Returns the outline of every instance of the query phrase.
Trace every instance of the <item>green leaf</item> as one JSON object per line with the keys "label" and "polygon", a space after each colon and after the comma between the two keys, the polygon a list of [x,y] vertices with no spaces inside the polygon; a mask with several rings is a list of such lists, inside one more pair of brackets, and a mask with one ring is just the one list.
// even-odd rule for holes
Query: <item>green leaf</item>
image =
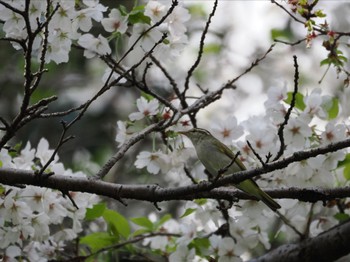
{"label": "green leaf", "polygon": [[339,112],[339,102],[337,98],[332,98],[330,105],[327,105],[326,111],[328,112],[328,118],[329,120],[333,119],[337,117]]}
{"label": "green leaf", "polygon": [[96,204],[91,208],[87,208],[86,214],[85,217],[86,220],[93,220],[97,218],[102,216],[106,208],[106,204],[104,203],[98,203],[100,204]]}
{"label": "green leaf", "polygon": [[143,97],[148,101],[150,101],[154,99],[155,98],[151,95],[144,92],[141,92],[141,96]]}
{"label": "green leaf", "polygon": [[[295,108],[296,108],[303,111],[306,107],[305,103],[304,102],[304,96],[300,93],[298,92],[296,95],[295,104]],[[286,98],[285,102],[290,105],[292,100],[293,94],[293,92],[288,92],[287,95],[287,100]]]}
{"label": "green leaf", "polygon": [[182,218],[183,218],[191,214],[197,210],[198,209],[193,208],[190,208],[186,209],[183,215],[179,217]]}
{"label": "green leaf", "polygon": [[273,29],[272,28],[270,35],[272,40],[283,38],[288,39],[286,40],[291,40],[293,38],[293,34],[290,28],[280,29],[275,29],[277,28]]}
{"label": "green leaf", "polygon": [[116,236],[112,236],[109,234],[105,232],[98,232],[85,236],[81,238],[80,239],[79,243],[82,244],[88,245],[90,248],[92,253],[93,253],[101,249],[114,244],[117,243],[118,239]]}
{"label": "green leaf", "polygon": [[136,237],[134,236],[142,235],[146,233],[151,233],[152,231],[153,230],[144,229],[141,229],[134,231],[132,235],[132,236]]}
{"label": "green leaf", "polygon": [[344,169],[343,171],[343,175],[346,180],[350,180],[350,164],[347,164]]}
{"label": "green leaf", "polygon": [[[5,187],[4,187],[0,185],[0,195],[4,194],[5,192]],[[1,160],[0,163],[1,165]],[[0,167],[1,167],[1,166],[0,165]]]}
{"label": "green leaf", "polygon": [[349,220],[350,216],[348,214],[342,213],[338,213],[333,216],[337,219],[337,220],[341,222]]}
{"label": "green leaf", "polygon": [[159,219],[161,220],[157,221],[154,223],[155,229],[156,230],[167,221],[171,219],[172,218],[170,214],[167,214],[165,215],[161,218]]}
{"label": "green leaf", "polygon": [[120,13],[124,16],[127,16],[128,14],[127,8],[123,5],[119,5],[118,10],[119,8]]}
{"label": "green leaf", "polygon": [[209,238],[195,238],[190,244],[188,249],[195,248],[197,254],[201,254],[204,252],[202,251],[207,251],[210,246],[210,243]]}
{"label": "green leaf", "polygon": [[19,156],[22,146],[22,142],[18,142],[20,143],[16,143],[11,149],[11,150],[8,151],[9,156],[11,156],[13,158],[17,157],[18,156]]}
{"label": "green leaf", "polygon": [[146,217],[140,217],[138,218],[132,218],[130,219],[133,223],[145,228],[149,229],[150,230],[154,229],[153,228],[153,223]]}
{"label": "green leaf", "polygon": [[197,199],[193,201],[196,203],[196,204],[201,206],[202,205],[203,205],[207,203],[207,199],[201,198],[203,199]]}
{"label": "green leaf", "polygon": [[198,17],[205,18],[207,15],[207,13],[204,7],[204,5],[200,4],[193,4],[188,6],[187,7],[187,8],[192,17]]}
{"label": "green leaf", "polygon": [[329,58],[327,58],[325,59],[320,62],[320,66],[327,65],[331,64],[331,62]]}
{"label": "green leaf", "polygon": [[151,23],[151,19],[147,16],[144,15],[144,7],[143,5],[141,6],[136,6],[129,14],[128,21],[132,24],[140,23],[149,24]]}
{"label": "green leaf", "polygon": [[345,159],[341,161],[338,162],[338,167],[336,168],[344,167],[342,166],[350,165],[350,153],[348,153],[347,155],[346,153]]}
{"label": "green leaf", "polygon": [[219,54],[222,49],[222,46],[220,44],[214,43],[209,43],[211,44],[206,44],[203,49],[204,53],[209,54]]}
{"label": "green leaf", "polygon": [[130,234],[130,227],[127,219],[123,216],[114,210],[106,209],[103,214],[103,217],[108,224],[110,228],[111,231],[115,234],[119,234],[125,238],[128,238]]}
{"label": "green leaf", "polygon": [[345,62],[349,61],[348,60],[346,57],[342,56],[339,55],[338,58],[339,59],[344,61]]}
{"label": "green leaf", "polygon": [[316,10],[315,13],[316,16],[320,18],[326,17],[326,16],[325,12],[324,14],[322,10]]}

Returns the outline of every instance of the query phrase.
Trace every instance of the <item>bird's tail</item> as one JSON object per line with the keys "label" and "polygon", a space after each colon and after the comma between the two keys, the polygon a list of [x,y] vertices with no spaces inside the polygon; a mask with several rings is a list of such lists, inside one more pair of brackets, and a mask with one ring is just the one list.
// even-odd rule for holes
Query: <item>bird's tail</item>
{"label": "bird's tail", "polygon": [[282,207],[275,201],[265,192],[263,191],[259,188],[259,196],[260,197],[256,196],[257,197],[267,205],[271,210],[276,211],[278,209]]}
{"label": "bird's tail", "polygon": [[238,184],[234,185],[238,188],[248,194],[255,197],[260,200],[264,202],[269,208],[275,212],[278,209],[282,207],[275,201],[266,193],[260,189],[258,185],[253,180],[249,179],[247,179]]}

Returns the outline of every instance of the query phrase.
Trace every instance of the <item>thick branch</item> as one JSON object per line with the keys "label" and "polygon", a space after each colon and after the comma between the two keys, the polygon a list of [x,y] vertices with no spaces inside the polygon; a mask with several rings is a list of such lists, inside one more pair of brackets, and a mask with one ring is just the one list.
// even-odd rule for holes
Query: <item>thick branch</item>
{"label": "thick branch", "polygon": [[288,262],[311,261],[325,262],[334,261],[345,255],[350,253],[350,219],[348,221],[325,232],[316,237],[309,239],[307,239],[299,243],[283,245],[268,253],[259,258],[251,260],[250,262],[277,262],[281,261]]}
{"label": "thick branch", "polygon": [[225,185],[232,183],[238,183],[246,179],[255,177],[256,176],[268,173],[269,172],[286,168],[290,164],[294,162],[299,162],[306,159],[333,152],[350,147],[350,138],[327,145],[303,151],[295,152],[290,156],[278,161],[268,163],[263,167],[258,168],[245,171],[241,171],[229,176],[225,176],[217,181],[216,184],[220,186]]}
{"label": "thick branch", "polygon": [[117,152],[115,155],[113,155],[101,169],[95,177],[101,179],[107,175],[107,174],[111,169],[125,154],[129,148],[141,140],[147,135],[155,130],[159,128],[159,126],[164,122],[160,122],[151,125],[139,132],[133,135],[130,139],[125,142]]}
{"label": "thick branch", "polygon": [[[0,183],[13,186],[20,185],[30,185],[55,189],[65,192],[69,191],[73,191],[91,193],[112,198],[117,200],[126,199],[131,199],[151,202],[151,203],[174,200],[192,200],[201,198],[222,199],[233,201],[238,198],[241,199],[255,199],[231,187],[223,187],[209,190],[212,184],[209,182],[202,182],[198,184],[180,187],[164,188],[157,185],[128,185],[116,184],[99,180],[68,176],[64,176],[56,174],[48,177],[38,176],[33,171],[4,168],[0,168]],[[310,202],[323,201],[339,198],[350,197],[350,187],[327,189],[305,188],[293,188],[273,190],[265,190],[272,198],[284,198],[297,199]]]}

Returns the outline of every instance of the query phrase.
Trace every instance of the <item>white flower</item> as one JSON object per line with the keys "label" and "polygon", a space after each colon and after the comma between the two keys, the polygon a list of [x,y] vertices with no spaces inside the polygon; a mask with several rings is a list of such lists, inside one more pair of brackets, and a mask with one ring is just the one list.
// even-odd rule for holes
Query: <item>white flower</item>
{"label": "white flower", "polygon": [[63,46],[56,42],[54,42],[48,45],[48,47],[46,57],[46,63],[50,63],[48,62],[53,61],[57,64],[69,62],[69,58],[70,46]]}
{"label": "white flower", "polygon": [[210,247],[210,255],[214,256],[215,258],[218,255],[219,247],[221,243],[221,236],[219,236],[215,234],[214,234],[209,237]]}
{"label": "white flower", "polygon": [[143,119],[145,117],[152,115],[156,115],[158,112],[159,103],[158,102],[156,99],[152,99],[152,100],[148,102],[144,97],[142,97],[136,101],[139,112],[135,112],[130,114],[128,118],[132,121]]}
{"label": "white flower", "polygon": [[271,87],[268,91],[267,93],[268,97],[267,101],[265,101],[264,105],[266,109],[267,115],[271,117],[275,124],[279,124],[283,122],[286,112],[285,103],[282,102],[287,98],[287,89],[285,85],[283,88]]}
{"label": "white flower", "polygon": [[11,191],[6,197],[3,202],[3,203],[0,202],[3,206],[2,210],[0,210],[0,214],[1,214],[4,221],[10,221],[14,224],[18,224],[23,223],[26,218],[31,216],[32,212],[29,206],[24,202],[20,200],[18,196],[16,191]]}
{"label": "white flower", "polygon": [[180,245],[188,245],[193,239],[197,237],[197,224],[193,221],[189,224],[185,224],[185,223],[180,225],[181,237],[177,239],[176,243],[177,242]]}
{"label": "white flower", "polygon": [[118,121],[117,124],[117,130],[116,139],[115,139],[119,144],[120,147],[125,141],[131,137],[131,135],[132,134],[128,133],[125,123],[121,121]]}
{"label": "white flower", "polygon": [[135,162],[135,166],[140,169],[146,167],[147,167],[147,171],[152,174],[158,174],[161,169],[166,168],[167,168],[169,161],[168,156],[159,150],[156,152],[151,152],[143,151],[137,156],[137,160]]}
{"label": "white flower", "polygon": [[76,2],[69,0],[55,0],[56,3],[52,3],[53,6],[56,6],[56,4],[59,4],[59,7],[57,11],[53,16],[51,21],[49,24],[49,32],[57,28],[64,28],[66,31],[68,28],[72,28],[72,19],[73,19],[77,16],[77,12],[74,6]]}
{"label": "white flower", "polygon": [[13,35],[14,32],[20,32],[24,29],[25,25],[24,17],[19,14],[9,10],[10,9],[4,8],[6,9],[1,10],[1,15],[5,16],[0,20],[6,21],[5,22],[2,29],[5,33],[6,31],[6,36],[8,36],[11,34]]}
{"label": "white flower", "polygon": [[99,4],[98,6],[94,7],[86,8],[78,11],[77,14],[76,18],[73,23],[76,28],[80,28],[83,32],[88,32],[92,27],[92,18],[96,21],[98,22],[102,20],[103,16],[102,12],[103,12],[107,11],[105,7]]}
{"label": "white flower", "polygon": [[43,211],[42,213],[34,215],[31,220],[31,225],[34,229],[35,230],[35,234],[33,238],[33,240],[40,241],[46,240],[49,236],[50,232],[49,225],[50,221],[50,217],[46,214]]}
{"label": "white flower", "polygon": [[3,253],[4,257],[2,257],[1,261],[18,261],[14,258],[21,256],[21,249],[19,247],[12,245],[14,246],[11,246],[7,247],[5,252],[4,255]]}
{"label": "white flower", "polygon": [[74,39],[75,38],[71,30],[66,30],[67,28],[63,30],[62,28],[57,28],[53,30],[51,30],[49,35],[48,40],[49,43],[47,53],[47,63],[51,61],[52,60],[58,64],[64,62],[68,62],[69,58],[69,53],[71,49],[72,39]]}
{"label": "white flower", "polygon": [[108,43],[107,39],[100,35],[96,38],[93,35],[89,34],[84,34],[79,38],[78,43],[80,45],[85,48],[84,55],[85,57],[90,58],[94,57],[96,54],[101,55],[106,55],[111,53],[111,50]]}
{"label": "white flower", "polygon": [[[229,226],[231,236],[235,238],[240,244],[240,246],[244,247],[248,249],[252,249],[256,247],[259,243],[258,233],[261,229],[257,219],[255,219],[254,214],[261,218],[261,223],[267,224],[266,217],[262,215],[263,204],[256,201],[245,201],[242,206],[243,212],[244,212],[244,216],[238,213],[235,219],[231,218],[229,221],[230,227]],[[232,218],[232,212],[235,211],[230,211]]]}
{"label": "white flower", "polygon": [[11,159],[11,156],[9,154],[7,149],[3,149],[3,147],[0,151],[0,167],[5,168],[13,168],[16,166],[12,163]]}
{"label": "white flower", "polygon": [[176,251],[172,253],[169,257],[169,262],[182,262],[193,261],[195,257],[195,251],[193,247],[190,251],[186,246],[182,245],[177,247]]}
{"label": "white flower", "polygon": [[107,32],[116,32],[125,33],[127,29],[127,18],[126,16],[122,16],[119,10],[117,9],[112,9],[109,15],[109,18],[103,18],[101,22],[104,28]]}
{"label": "white flower", "polygon": [[296,149],[301,149],[305,147],[305,143],[306,139],[310,137],[312,134],[311,129],[308,125],[306,119],[305,121],[303,117],[300,117],[296,118],[291,118],[289,119],[284,131],[284,136],[286,144],[290,145]]}
{"label": "white flower", "polygon": [[[134,64],[139,62],[141,57],[142,58],[145,54],[145,52],[147,52],[151,50],[157,42],[161,39],[163,35],[159,30],[155,28],[149,31],[145,34],[145,32],[149,29],[150,25],[142,24],[139,23],[133,26],[133,31],[130,38],[129,39],[128,44],[128,48],[130,48],[134,45],[138,38],[142,35],[141,39],[139,40],[133,50],[127,58],[127,65],[129,66],[133,66]],[[158,46],[155,50],[157,51]]]}
{"label": "white flower", "polygon": [[[163,60],[161,61],[173,63],[174,58],[178,58],[184,49],[188,44],[188,37],[185,35],[179,35],[181,36],[173,35],[168,35],[166,43],[163,42],[162,44],[158,46],[155,53],[154,54],[156,58]],[[157,77],[161,76],[163,75],[158,73]]]}
{"label": "white flower", "polygon": [[286,98],[287,100],[287,89],[285,85],[281,88],[277,87],[271,87],[267,92],[268,99],[265,103],[265,106],[269,107],[272,104],[278,103],[284,101]]}
{"label": "white flower", "polygon": [[[44,138],[41,138],[37,147],[36,157],[40,159],[41,164],[44,165],[48,162],[52,155],[54,151],[49,149],[49,145],[48,141]],[[53,163],[57,161],[58,159],[58,157],[56,153]]]}
{"label": "white flower", "polygon": [[322,105],[326,97],[322,97],[321,94],[321,89],[317,88],[313,90],[310,95],[304,97],[304,101],[306,105],[306,107],[304,110],[304,114],[305,114],[311,119],[316,115],[321,118],[326,118],[327,116],[327,114],[322,107]]}
{"label": "white flower", "polygon": [[145,7],[145,12],[143,13],[147,16],[149,16],[154,23],[158,22],[162,17],[164,17],[167,11],[166,8],[166,6],[162,4],[158,1],[152,1],[154,0],[150,1],[149,1]]}
{"label": "white flower", "polygon": [[226,237],[221,239],[218,252],[219,258],[218,262],[239,262],[243,260],[239,257],[243,252],[243,251],[239,244],[234,242],[232,238],[228,237]]}
{"label": "white flower", "polygon": [[[261,156],[267,155],[269,153],[274,153],[278,147],[277,140],[277,133],[276,126],[273,125],[268,118],[264,117],[259,117],[255,116],[257,117],[252,117],[246,121],[242,123],[246,128],[249,133],[245,139],[250,142],[255,151]],[[250,151],[242,150],[246,153],[249,153]]]}
{"label": "white flower", "polygon": [[325,130],[321,135],[322,142],[326,144],[335,142],[340,141],[346,138],[346,127],[343,125],[336,125],[334,121],[330,121],[332,122],[328,122],[325,128]]}
{"label": "white flower", "polygon": [[237,119],[234,117],[230,117],[225,120],[226,121],[221,121],[213,125],[212,129],[215,136],[224,143],[230,145],[232,144],[232,140],[234,140],[238,138],[242,135],[243,135],[243,127],[237,125]]}
{"label": "white flower", "polygon": [[191,17],[188,11],[188,10],[181,6],[177,6],[173,11],[167,18],[166,21],[168,24],[168,28],[171,35],[180,36],[184,34],[187,30],[185,24]]}

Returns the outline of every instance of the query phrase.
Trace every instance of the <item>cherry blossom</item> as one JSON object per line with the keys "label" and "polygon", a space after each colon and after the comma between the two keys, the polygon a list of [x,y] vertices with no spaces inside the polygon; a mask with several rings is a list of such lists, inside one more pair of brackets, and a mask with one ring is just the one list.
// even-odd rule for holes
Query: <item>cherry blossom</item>
{"label": "cherry blossom", "polygon": [[243,260],[239,257],[243,252],[242,248],[240,247],[239,243],[235,243],[232,238],[228,237],[226,237],[221,239],[220,243],[218,246],[218,252],[219,258],[218,262],[239,262]]}
{"label": "cherry blossom", "polygon": [[169,159],[167,155],[162,152],[162,151],[159,150],[155,152],[151,152],[143,151],[137,156],[137,160],[135,162],[135,166],[140,169],[146,167],[148,172],[152,174],[158,174],[161,169],[167,168],[168,162],[169,164]]}
{"label": "cherry blossom", "polygon": [[103,18],[101,22],[104,28],[107,32],[116,32],[125,33],[128,27],[127,24],[127,17],[121,15],[120,11],[117,9],[112,9],[109,15],[109,18]]}
{"label": "cherry blossom", "polygon": [[291,146],[296,149],[301,149],[305,147],[306,145],[306,139],[310,137],[312,133],[311,130],[306,121],[304,121],[301,117],[299,118],[290,118],[287,125],[286,126],[284,134],[286,144]]}
{"label": "cherry blossom", "polygon": [[238,125],[237,123],[237,119],[234,117],[230,117],[222,121],[213,124],[212,126],[213,134],[214,135],[225,144],[230,145],[232,144],[232,141],[237,139],[241,136],[243,135],[243,127]]}
{"label": "cherry blossom", "polygon": [[120,121],[118,121],[117,124],[117,132],[115,140],[119,143],[119,147],[120,146],[129,138],[130,138],[131,134],[127,131],[127,128],[124,122]]}
{"label": "cherry blossom", "polygon": [[111,53],[111,50],[108,43],[107,39],[106,39],[101,35],[99,35],[96,39],[93,35],[89,34],[84,34],[79,38],[78,43],[80,45],[85,48],[84,55],[85,57],[90,58],[91,58],[97,55],[106,55]]}
{"label": "cherry blossom", "polygon": [[145,7],[145,15],[149,16],[154,23],[158,22],[160,19],[164,17],[167,11],[167,6],[160,2],[151,0],[152,1],[148,1],[147,5]]}
{"label": "cherry blossom", "polygon": [[139,112],[130,113],[129,118],[131,121],[140,120],[146,117],[150,116],[155,115],[159,112],[158,107],[159,109],[159,105],[158,100],[154,99],[148,101],[143,97],[140,98],[136,100],[137,107],[139,111]]}
{"label": "cherry blossom", "polygon": [[181,245],[177,247],[175,252],[171,253],[169,257],[169,262],[175,262],[190,261],[194,261],[195,256],[195,252],[194,248],[193,248],[189,250],[186,246],[182,245]]}

